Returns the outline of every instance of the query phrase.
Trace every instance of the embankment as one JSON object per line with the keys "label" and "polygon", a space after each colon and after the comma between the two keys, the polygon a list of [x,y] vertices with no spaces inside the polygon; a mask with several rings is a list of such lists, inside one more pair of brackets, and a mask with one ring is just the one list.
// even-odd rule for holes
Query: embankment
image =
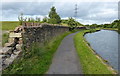
{"label": "embankment", "polygon": [[77,51],[80,58],[80,59],[83,69],[84,74],[116,74],[116,72],[110,67],[106,64],[105,63],[103,59],[96,53],[95,52],[89,45],[89,43],[87,43],[84,37],[84,34],[91,32],[88,30],[85,31],[82,31],[79,33],[75,35],[74,39],[76,50]]}

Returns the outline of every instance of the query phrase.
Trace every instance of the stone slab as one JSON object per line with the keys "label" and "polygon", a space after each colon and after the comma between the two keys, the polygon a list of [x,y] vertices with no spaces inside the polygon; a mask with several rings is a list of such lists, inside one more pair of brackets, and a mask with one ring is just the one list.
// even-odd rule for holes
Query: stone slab
{"label": "stone slab", "polygon": [[4,48],[0,49],[0,54],[4,54],[8,52],[8,50],[12,49],[9,47],[2,47]]}
{"label": "stone slab", "polygon": [[16,37],[21,38],[22,36],[22,34],[20,33],[11,33],[10,32],[9,37],[15,38]]}
{"label": "stone slab", "polygon": [[5,43],[4,47],[7,47],[12,45],[14,43]]}
{"label": "stone slab", "polygon": [[16,38],[9,38],[8,41],[9,43],[14,42],[14,39]]}

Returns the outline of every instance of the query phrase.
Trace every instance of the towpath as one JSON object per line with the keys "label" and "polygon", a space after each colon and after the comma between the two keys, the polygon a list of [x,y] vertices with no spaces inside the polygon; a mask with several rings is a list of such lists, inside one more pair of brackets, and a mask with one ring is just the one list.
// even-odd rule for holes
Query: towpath
{"label": "towpath", "polygon": [[65,37],[62,41],[55,54],[54,55],[51,66],[50,67],[48,71],[47,70],[47,74],[82,74],[82,72],[79,59],[75,49],[74,44],[73,38],[76,33],[73,33]]}

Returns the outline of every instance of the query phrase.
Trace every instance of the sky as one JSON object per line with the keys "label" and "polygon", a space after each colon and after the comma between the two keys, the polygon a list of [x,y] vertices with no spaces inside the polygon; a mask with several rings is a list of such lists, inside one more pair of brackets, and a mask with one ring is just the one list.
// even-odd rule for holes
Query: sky
{"label": "sky", "polygon": [[68,0],[70,1],[60,0],[62,1],[58,0],[59,1],[52,0],[47,1],[43,0],[45,1],[40,0],[38,1],[39,0],[33,1],[35,0],[28,0],[30,1],[26,0],[27,1],[23,0],[20,2],[13,0],[3,0],[2,3],[2,9],[1,7],[0,11],[3,11],[0,13],[0,17],[1,15],[2,19],[0,19],[0,21],[18,21],[18,14],[19,16],[21,12],[22,13],[24,14],[24,17],[31,17],[35,18],[36,17],[40,17],[41,19],[48,15],[49,12],[51,7],[54,6],[56,7],[56,10],[58,14],[59,14],[62,19],[68,19],[68,17],[74,17],[75,8],[75,4],[77,4],[77,9],[78,7],[77,13],[78,11],[77,15],[76,20],[83,24],[95,24],[93,23],[99,24],[110,23],[115,20],[118,19],[118,1],[116,0],[112,1],[114,0],[110,0],[98,1],[100,0],[86,1],[87,0],[82,1]]}

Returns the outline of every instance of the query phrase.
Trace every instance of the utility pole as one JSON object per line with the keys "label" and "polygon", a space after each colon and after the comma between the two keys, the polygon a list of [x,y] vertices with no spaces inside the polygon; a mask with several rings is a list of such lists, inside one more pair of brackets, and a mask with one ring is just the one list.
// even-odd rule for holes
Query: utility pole
{"label": "utility pole", "polygon": [[77,17],[78,9],[77,4],[75,4],[74,15],[75,19]]}

